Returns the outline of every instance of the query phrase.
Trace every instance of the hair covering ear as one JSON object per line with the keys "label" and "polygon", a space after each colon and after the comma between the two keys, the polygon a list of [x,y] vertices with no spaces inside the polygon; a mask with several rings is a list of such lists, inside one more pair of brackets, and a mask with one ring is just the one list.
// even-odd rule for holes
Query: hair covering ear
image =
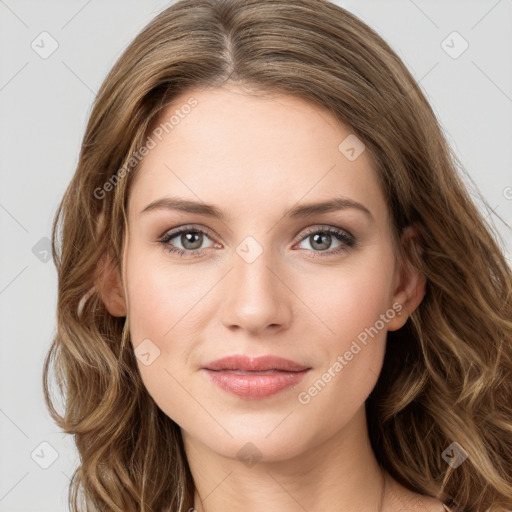
{"label": "hair covering ear", "polygon": [[400,314],[395,317],[388,325],[388,330],[396,330],[400,328],[404,325],[408,318],[420,304],[424,297],[426,292],[426,278],[416,266],[417,262],[418,254],[421,254],[421,236],[417,227],[413,226],[409,226],[404,231],[401,238],[402,252],[404,256],[401,260],[401,267],[399,270],[399,281],[393,297],[393,302],[401,305]]}
{"label": "hair covering ear", "polygon": [[104,255],[98,263],[98,272],[95,281],[95,286],[98,293],[110,314],[117,317],[121,317],[126,316],[126,303],[119,268],[113,264],[111,259],[108,255]]}

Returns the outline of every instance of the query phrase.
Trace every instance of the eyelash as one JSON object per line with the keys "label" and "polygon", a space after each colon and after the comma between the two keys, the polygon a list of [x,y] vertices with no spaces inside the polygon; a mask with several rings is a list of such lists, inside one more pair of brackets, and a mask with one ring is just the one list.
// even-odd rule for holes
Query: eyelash
{"label": "eyelash", "polygon": [[[356,241],[355,237],[345,230],[328,226],[322,227],[308,228],[298,243],[303,241],[313,234],[328,234],[332,235],[343,244],[333,250],[321,251],[308,250],[314,253],[314,258],[319,257],[327,257],[336,255],[350,250],[356,245]],[[170,240],[184,233],[192,232],[197,233],[201,233],[212,238],[210,231],[198,228],[194,226],[184,226],[184,227],[168,233],[158,240],[168,252],[184,258],[190,258],[199,257],[205,254],[206,250],[204,249],[186,250],[180,249],[169,244]]]}

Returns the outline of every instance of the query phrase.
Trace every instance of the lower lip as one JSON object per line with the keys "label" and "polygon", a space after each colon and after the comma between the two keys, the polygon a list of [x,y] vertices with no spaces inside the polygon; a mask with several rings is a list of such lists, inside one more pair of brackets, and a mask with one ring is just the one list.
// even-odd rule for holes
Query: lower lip
{"label": "lower lip", "polygon": [[235,371],[216,371],[205,369],[211,380],[222,389],[239,397],[250,399],[259,399],[269,397],[297,384],[302,380],[309,369],[298,372],[278,371],[274,373],[264,374],[242,374]]}

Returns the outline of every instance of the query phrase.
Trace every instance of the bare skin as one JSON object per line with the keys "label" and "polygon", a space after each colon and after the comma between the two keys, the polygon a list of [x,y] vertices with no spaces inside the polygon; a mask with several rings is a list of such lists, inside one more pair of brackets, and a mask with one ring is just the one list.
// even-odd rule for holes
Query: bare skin
{"label": "bare skin", "polygon": [[[386,333],[400,328],[425,296],[425,280],[409,265],[399,266],[393,244],[389,211],[367,150],[352,161],[337,148],[353,131],[339,124],[331,114],[291,95],[255,95],[232,85],[221,89],[191,90],[177,98],[161,117],[163,122],[192,96],[198,104],[149,151],[133,183],[128,204],[128,232],[121,276],[112,270],[102,295],[111,314],[128,317],[133,348],[148,339],[160,352],[150,365],[138,364],[144,384],[159,407],[181,427],[186,452],[196,488],[194,508],[200,512],[216,512],[228,510],[271,511],[443,512],[439,500],[411,492],[382,471],[370,446],[364,405],[380,374],[386,346]],[[264,399],[249,400],[235,396],[214,385],[201,369],[206,363],[235,353],[256,356],[271,354],[290,359],[311,368],[301,383]],[[354,207],[294,218],[284,216],[291,207],[328,200],[341,195],[365,207],[369,213]],[[156,200],[170,196],[214,205],[224,213],[224,219],[162,207],[144,209]],[[195,258],[185,236],[179,234],[163,243],[161,237],[183,226],[204,232],[196,239],[202,253]],[[353,356],[347,355],[358,336],[383,317],[384,325]],[[351,235],[354,244],[327,235],[324,245],[318,240],[326,226]],[[307,391],[328,372],[332,376],[319,393]],[[250,263],[241,256],[240,246],[258,255]],[[184,258],[168,251],[171,245],[186,252]],[[414,230],[408,230],[400,241],[414,240]],[[333,365],[341,355],[345,364],[337,372]]]}

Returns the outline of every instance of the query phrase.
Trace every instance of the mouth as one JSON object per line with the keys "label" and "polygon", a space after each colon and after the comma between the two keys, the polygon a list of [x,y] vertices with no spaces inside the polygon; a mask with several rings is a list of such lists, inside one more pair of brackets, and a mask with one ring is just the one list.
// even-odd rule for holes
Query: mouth
{"label": "mouth", "polygon": [[252,357],[244,355],[234,355],[219,359],[207,364],[204,368],[209,370],[218,371],[222,371],[259,372],[279,371],[294,372],[299,372],[310,368],[294,361],[271,355],[256,357]]}
{"label": "mouth", "polygon": [[311,368],[287,359],[274,356],[264,356],[256,358],[240,355],[220,359],[206,365],[202,370],[207,374],[211,381],[223,390],[238,397],[248,399],[260,399],[269,397],[299,383]]}
{"label": "mouth", "polygon": [[[273,374],[281,372],[282,373],[290,373],[288,371],[280,369],[271,369],[263,371],[250,371],[238,369],[230,370],[231,369],[213,370],[208,369],[211,371],[227,373],[231,373],[241,375],[266,375]],[[300,373],[297,370],[291,373]]]}

